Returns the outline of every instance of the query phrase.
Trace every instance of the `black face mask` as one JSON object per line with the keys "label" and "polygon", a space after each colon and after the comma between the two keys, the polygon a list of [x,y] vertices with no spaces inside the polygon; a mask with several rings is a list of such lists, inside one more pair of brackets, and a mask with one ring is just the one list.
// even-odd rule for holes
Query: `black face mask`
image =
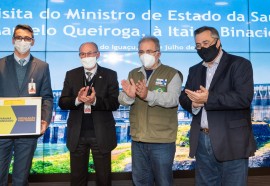
{"label": "black face mask", "polygon": [[217,40],[214,45],[212,45],[207,48],[202,47],[201,49],[197,49],[197,52],[200,57],[206,62],[210,62],[214,60],[217,56],[219,52],[220,48],[220,45],[217,49],[216,45],[218,40]]}

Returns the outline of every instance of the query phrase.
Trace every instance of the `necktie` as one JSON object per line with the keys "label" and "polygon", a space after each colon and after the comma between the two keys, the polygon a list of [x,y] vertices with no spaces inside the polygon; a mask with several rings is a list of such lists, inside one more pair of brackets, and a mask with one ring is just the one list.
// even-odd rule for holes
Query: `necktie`
{"label": "necktie", "polygon": [[87,78],[86,78],[88,83],[89,82],[91,81],[91,77],[92,73],[90,72],[86,72]]}
{"label": "necktie", "polygon": [[20,59],[19,62],[22,67],[23,65],[26,60],[24,59]]}

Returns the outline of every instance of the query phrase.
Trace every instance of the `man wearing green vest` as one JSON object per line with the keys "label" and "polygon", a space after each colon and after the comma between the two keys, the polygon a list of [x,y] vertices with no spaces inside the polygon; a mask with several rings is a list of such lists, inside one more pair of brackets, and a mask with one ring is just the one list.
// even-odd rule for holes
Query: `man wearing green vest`
{"label": "man wearing green vest", "polygon": [[182,74],[174,68],[162,64],[160,60],[160,47],[159,40],[155,37],[149,36],[141,39],[138,45],[139,50],[138,53],[143,67],[136,68],[129,73],[128,80],[122,80],[121,84],[123,90],[120,94],[118,99],[121,105],[130,105],[130,123],[132,142],[132,176],[133,182],[136,186],[145,185],[149,185],[164,186],[173,186],[173,176],[172,167],[176,148],[175,145],[178,124],[177,113],[182,82]]}

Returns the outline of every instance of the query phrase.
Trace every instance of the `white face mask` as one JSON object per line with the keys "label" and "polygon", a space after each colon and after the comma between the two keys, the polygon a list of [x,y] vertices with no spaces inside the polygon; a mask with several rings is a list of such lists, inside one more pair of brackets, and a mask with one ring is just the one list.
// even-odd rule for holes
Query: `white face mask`
{"label": "white face mask", "polygon": [[81,62],[84,68],[89,69],[93,68],[96,64],[96,57],[84,57],[86,58],[81,58]]}
{"label": "white face mask", "polygon": [[149,54],[144,54],[140,56],[140,59],[144,67],[149,69],[149,68],[153,67],[153,66],[155,63],[155,57]]}
{"label": "white face mask", "polygon": [[20,54],[24,54],[30,50],[31,46],[31,42],[25,42],[24,40],[20,41],[16,40],[14,44],[14,46],[16,49]]}

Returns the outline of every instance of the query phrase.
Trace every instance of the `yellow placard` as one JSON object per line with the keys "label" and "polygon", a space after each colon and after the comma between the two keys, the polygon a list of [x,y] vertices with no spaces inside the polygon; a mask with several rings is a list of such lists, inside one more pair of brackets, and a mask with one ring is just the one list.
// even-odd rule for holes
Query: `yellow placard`
{"label": "yellow placard", "polygon": [[25,99],[14,99],[10,100],[6,99],[8,100],[4,100],[4,105],[25,105]]}
{"label": "yellow placard", "polygon": [[31,135],[38,135],[40,134],[41,124],[41,102],[42,98],[40,97],[24,97],[4,98],[0,97],[0,136],[8,136]]}
{"label": "yellow placard", "polygon": [[17,119],[11,107],[9,106],[3,106],[1,107],[0,108],[0,130],[1,134],[10,134],[17,120]]}

